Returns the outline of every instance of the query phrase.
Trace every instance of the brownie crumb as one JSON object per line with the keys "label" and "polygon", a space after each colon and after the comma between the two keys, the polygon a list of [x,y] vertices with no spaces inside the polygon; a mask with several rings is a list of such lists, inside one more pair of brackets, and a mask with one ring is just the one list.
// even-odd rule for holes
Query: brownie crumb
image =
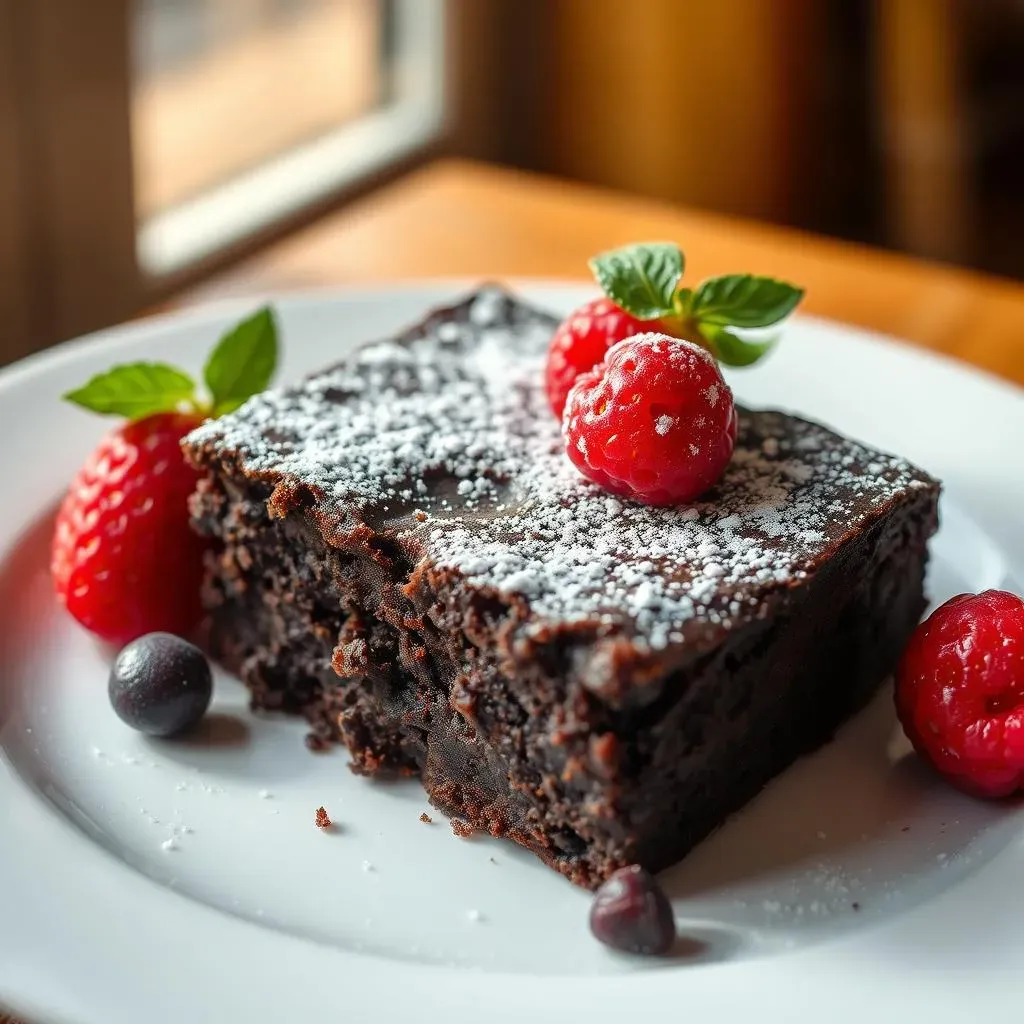
{"label": "brownie crumb", "polygon": [[473,836],[476,830],[471,824],[463,820],[455,818],[451,822],[451,827],[454,834],[460,838],[467,839]]}
{"label": "brownie crumb", "polygon": [[427,824],[431,824],[433,819],[424,811],[419,817],[420,821]]}
{"label": "brownie crumb", "polygon": [[910,830],[910,825],[902,827],[901,831],[904,832],[909,832]]}
{"label": "brownie crumb", "polygon": [[325,751],[330,744],[325,738],[315,733],[308,733],[305,738],[305,745],[310,752],[319,753]]}
{"label": "brownie crumb", "polygon": [[852,903],[852,908],[855,912],[859,912],[861,908],[860,903],[856,901]]}
{"label": "brownie crumb", "polygon": [[318,828],[322,830],[328,829],[332,827],[332,822],[324,806],[322,806],[317,809],[315,816],[315,823]]}

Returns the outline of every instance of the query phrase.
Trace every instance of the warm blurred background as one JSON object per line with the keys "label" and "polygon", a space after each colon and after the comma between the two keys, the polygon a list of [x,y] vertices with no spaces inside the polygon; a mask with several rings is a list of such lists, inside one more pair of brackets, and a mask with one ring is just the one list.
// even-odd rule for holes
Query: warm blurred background
{"label": "warm blurred background", "polygon": [[785,224],[1016,278],[1024,272],[1024,0],[256,0],[0,0],[0,363],[66,337],[133,316],[440,152],[554,174],[684,205]]}

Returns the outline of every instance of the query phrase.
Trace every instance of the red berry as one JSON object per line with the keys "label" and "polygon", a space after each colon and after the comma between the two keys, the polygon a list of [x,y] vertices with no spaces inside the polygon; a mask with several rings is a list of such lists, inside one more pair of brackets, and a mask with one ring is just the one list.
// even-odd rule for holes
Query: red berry
{"label": "red berry", "polygon": [[51,555],[51,567],[57,592],[69,611],[81,624],[104,640],[121,646],[149,632],[187,633],[202,617],[200,598],[205,542],[190,529],[187,502],[199,476],[184,460],[178,441],[201,421],[196,415],[165,413],[118,427],[103,439],[74,479],[58,513]]}
{"label": "red berry", "polygon": [[896,709],[904,729],[917,751],[959,788],[985,797],[1002,797],[1024,788],[1024,600],[1012,594],[991,590],[978,595],[959,595],[941,606],[916,630],[903,656],[896,678]]}
{"label": "red berry", "polygon": [[649,504],[667,505],[692,501],[717,482],[733,454],[737,425],[732,395],[713,357],[697,344],[660,334],[646,333],[616,344],[607,354],[606,361],[580,377],[569,394],[562,426],[569,457],[584,475],[609,491]]}
{"label": "red berry", "polygon": [[614,344],[630,336],[650,331],[657,323],[640,321],[614,304],[609,298],[602,297],[584,304],[568,317],[556,330],[550,345],[546,369],[546,388],[551,407],[556,416],[561,419],[568,394],[579,375],[591,369],[603,360],[608,349]]}

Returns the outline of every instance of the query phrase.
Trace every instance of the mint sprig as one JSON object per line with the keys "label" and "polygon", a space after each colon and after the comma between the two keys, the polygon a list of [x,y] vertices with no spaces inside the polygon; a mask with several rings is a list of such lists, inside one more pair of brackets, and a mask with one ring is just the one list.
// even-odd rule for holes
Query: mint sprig
{"label": "mint sprig", "polygon": [[193,399],[196,385],[193,379],[185,373],[167,364],[146,362],[116,365],[106,372],[94,376],[84,386],[65,393],[64,399],[100,414],[125,416],[130,419],[139,419],[157,413],[175,409]]}
{"label": "mint sprig", "polygon": [[722,364],[733,367],[745,367],[751,365],[767,355],[778,339],[778,333],[773,333],[767,337],[756,340],[742,338],[734,331],[712,324],[705,324],[702,328],[702,336],[712,353]]}
{"label": "mint sprig", "polygon": [[773,346],[779,332],[767,337],[745,337],[743,331],[777,326],[793,312],[804,296],[803,289],[771,277],[734,273],[704,280],[694,290],[680,285],[686,260],[678,246],[670,243],[634,244],[599,255],[590,261],[591,270],[605,294],[618,306],[640,320],[658,321],[661,330],[703,345],[725,366],[748,366],[762,358]]}
{"label": "mint sprig", "polygon": [[93,377],[83,386],[64,393],[64,399],[93,412],[136,420],[160,413],[187,412],[217,416],[235,409],[250,397],[268,386],[275,370],[278,356],[278,330],[273,312],[267,306],[228,331],[213,349],[204,369],[204,380],[210,396],[207,400],[197,394],[197,384],[189,374],[166,363],[141,361],[117,365]]}
{"label": "mint sprig", "polygon": [[642,320],[654,320],[672,310],[673,297],[684,270],[684,257],[678,246],[670,243],[648,243],[628,246],[596,256],[589,263],[591,270],[604,291],[615,304]]}
{"label": "mint sprig", "polygon": [[732,274],[708,279],[701,283],[692,296],[691,315],[703,324],[713,324],[724,327],[757,328],[772,326],[788,316],[797,306],[804,294],[803,290],[772,278],[752,275]]}
{"label": "mint sprig", "polygon": [[218,415],[235,410],[251,396],[266,389],[273,375],[277,361],[277,328],[273,313],[269,308],[264,308],[240,323],[223,337],[211,353],[204,369],[204,381],[211,395],[213,414]]}

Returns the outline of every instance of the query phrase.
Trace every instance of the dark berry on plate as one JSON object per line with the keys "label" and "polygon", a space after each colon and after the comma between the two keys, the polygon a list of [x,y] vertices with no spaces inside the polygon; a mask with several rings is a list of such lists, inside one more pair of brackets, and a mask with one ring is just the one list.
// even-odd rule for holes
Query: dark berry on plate
{"label": "dark berry on plate", "polygon": [[603,363],[579,377],[568,398],[563,426],[567,454],[583,475],[609,491],[647,504],[668,505],[693,501],[719,480],[733,453],[737,428],[733,397],[714,358],[701,346],[662,334],[650,333],[633,337],[611,347]]}
{"label": "dark berry on plate", "polygon": [[200,595],[206,541],[193,532],[189,523],[188,500],[200,475],[183,460],[179,440],[202,421],[192,414],[162,413],[122,425],[107,434],[74,479],[58,514],[51,555],[51,567],[57,593],[69,612],[85,627],[109,643],[124,644],[150,631],[189,632],[202,618]]}
{"label": "dark berry on plate", "polygon": [[201,650],[184,639],[169,633],[151,633],[137,639],[122,649],[112,666],[108,688],[111,703],[119,717],[131,727],[152,736],[167,737],[181,733],[196,725],[208,709],[212,694],[212,679],[209,663]]}
{"label": "dark berry on plate", "polygon": [[992,590],[976,595],[958,595],[939,607],[919,626],[904,653],[896,675],[895,699],[898,716],[915,749],[955,786],[975,795],[992,798],[1005,797],[1024,788],[1024,600],[1014,594]]}
{"label": "dark berry on plate", "polygon": [[676,931],[674,916],[669,900],[653,876],[636,864],[616,871],[597,891],[592,902],[589,921],[592,934],[605,945],[623,952],[644,955],[658,955],[666,953],[675,941]]}
{"label": "dark berry on plate", "polygon": [[606,297],[600,297],[581,306],[560,324],[553,337],[548,352],[545,383],[550,406],[557,418],[561,419],[568,394],[578,376],[602,362],[608,349],[615,343],[633,335],[651,330],[658,325],[642,321],[622,310]]}
{"label": "dark berry on plate", "polygon": [[188,502],[200,474],[184,460],[180,440],[209,417],[228,412],[268,385],[277,357],[276,325],[270,310],[262,310],[224,335],[211,354],[203,371],[208,398],[198,397],[196,384],[188,374],[164,363],[140,362],[119,365],[64,395],[65,399],[91,411],[128,419],[102,439],[72,482],[58,514],[51,550],[51,570],[58,599],[83,626],[107,642],[123,645],[147,633],[159,631],[186,634],[199,623],[203,613],[200,597],[204,553],[209,543],[190,528]]}

